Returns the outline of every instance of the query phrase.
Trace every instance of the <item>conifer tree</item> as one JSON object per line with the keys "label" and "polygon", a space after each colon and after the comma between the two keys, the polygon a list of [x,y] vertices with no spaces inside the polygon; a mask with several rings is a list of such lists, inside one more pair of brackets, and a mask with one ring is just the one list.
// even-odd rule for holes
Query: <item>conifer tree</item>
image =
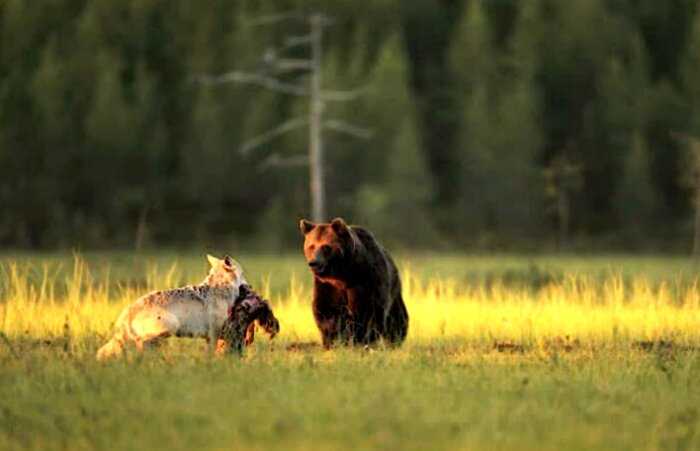
{"label": "conifer tree", "polygon": [[104,53],[98,57],[100,62],[93,99],[93,105],[86,122],[86,133],[94,151],[107,153],[108,149],[118,153],[130,148],[132,144],[134,125],[134,117],[132,109],[125,99],[123,87],[120,78],[120,64],[113,56]]}
{"label": "conifer tree", "polygon": [[51,39],[43,49],[40,62],[32,83],[32,91],[34,102],[37,106],[38,113],[41,118],[44,131],[48,134],[48,138],[53,140],[60,139],[61,131],[67,129],[66,93],[67,89],[66,82],[66,71],[62,63],[62,58],[58,51],[55,39]]}
{"label": "conifer tree", "polygon": [[457,32],[452,42],[449,55],[452,72],[456,75],[459,81],[460,96],[471,97],[473,91],[482,86],[486,80],[491,80],[497,75],[496,66],[497,62],[492,44],[489,22],[482,0],[475,0],[468,3],[456,28]]}
{"label": "conifer tree", "polygon": [[432,188],[433,184],[420,143],[415,102],[409,88],[408,71],[400,37],[395,34],[385,42],[369,78],[368,92],[362,103],[364,120],[370,123],[373,129],[373,138],[366,143],[360,143],[364,148],[359,151],[381,154],[374,161],[381,165],[379,170],[382,177],[365,182],[356,195],[356,213],[363,222],[383,233],[386,239],[405,243],[413,237],[413,243],[418,246],[431,243],[436,237],[429,203],[433,193]]}
{"label": "conifer tree", "polygon": [[624,230],[629,230],[637,239],[643,239],[644,233],[652,223],[657,212],[656,195],[651,177],[651,158],[642,132],[637,132],[632,135],[631,147],[626,153],[622,168],[622,175],[617,183],[618,187],[615,198],[616,209],[620,217],[620,227]]}
{"label": "conifer tree", "polygon": [[638,239],[642,239],[658,212],[657,197],[652,177],[652,161],[645,134],[648,118],[647,94],[651,88],[646,51],[640,37],[634,35],[628,43],[624,61],[613,56],[601,80],[601,114],[602,122],[609,131],[608,147],[620,155],[619,170],[620,176],[611,181],[616,190],[613,200],[613,205],[618,217],[620,229],[629,231]]}
{"label": "conifer tree", "polygon": [[488,20],[482,1],[473,1],[465,11],[460,34],[456,39],[451,51],[451,62],[454,72],[459,75],[463,113],[460,129],[460,150],[462,157],[462,200],[456,213],[466,227],[465,236],[477,232],[487,239],[496,230],[516,234],[531,231],[542,221],[542,190],[535,161],[541,145],[539,122],[539,101],[534,83],[534,53],[526,38],[529,32],[524,25],[531,18],[524,15],[516,26],[514,42],[501,53],[493,46]]}
{"label": "conifer tree", "polygon": [[133,161],[129,157],[136,147],[137,124],[134,111],[125,99],[123,86],[120,77],[120,64],[114,56],[104,53],[98,56],[98,70],[92,104],[85,121],[85,128],[87,151],[84,157],[90,169],[82,175],[82,180],[91,190],[90,195],[85,194],[85,200],[91,214],[103,218],[103,222],[97,224],[93,239],[104,239],[116,232],[119,224],[125,224],[134,201],[130,191],[125,193],[124,188],[131,188],[129,176],[133,168]]}
{"label": "conifer tree", "polygon": [[700,137],[700,83],[697,82],[700,80],[700,4],[695,15],[687,49],[684,57],[681,63],[681,70],[683,85],[689,103],[691,120],[690,126],[690,130],[695,136]]}

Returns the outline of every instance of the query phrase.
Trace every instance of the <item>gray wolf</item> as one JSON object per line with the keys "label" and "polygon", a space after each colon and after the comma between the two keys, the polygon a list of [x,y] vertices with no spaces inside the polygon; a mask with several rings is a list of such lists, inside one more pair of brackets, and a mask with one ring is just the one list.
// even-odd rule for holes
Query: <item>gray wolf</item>
{"label": "gray wolf", "polygon": [[113,337],[97,351],[97,359],[102,360],[121,355],[127,345],[132,345],[139,351],[143,350],[144,346],[156,344],[160,340],[167,337],[200,337],[208,339],[212,343],[219,337],[221,330],[230,310],[239,298],[242,286],[247,285],[241,266],[228,255],[221,259],[208,255],[207,257],[211,266],[210,271],[202,283],[169,290],[153,292],[141,297],[122,311],[117,320]]}

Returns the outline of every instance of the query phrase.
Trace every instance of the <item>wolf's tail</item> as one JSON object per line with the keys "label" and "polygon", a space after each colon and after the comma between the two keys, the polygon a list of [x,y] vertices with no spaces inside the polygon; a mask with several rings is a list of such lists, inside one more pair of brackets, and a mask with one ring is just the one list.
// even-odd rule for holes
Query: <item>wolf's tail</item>
{"label": "wolf's tail", "polygon": [[124,350],[124,343],[122,339],[117,335],[115,335],[104,345],[97,351],[96,356],[97,360],[101,361],[116,357],[122,354]]}
{"label": "wolf's tail", "polygon": [[101,361],[120,356],[124,351],[126,341],[131,338],[130,329],[130,308],[127,307],[122,313],[116,322],[115,333],[110,340],[97,351],[96,356],[97,360]]}

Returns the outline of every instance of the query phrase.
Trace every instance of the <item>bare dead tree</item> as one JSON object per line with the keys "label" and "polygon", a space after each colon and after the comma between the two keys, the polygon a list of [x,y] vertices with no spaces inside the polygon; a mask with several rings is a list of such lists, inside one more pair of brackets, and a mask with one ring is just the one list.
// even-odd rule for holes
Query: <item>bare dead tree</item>
{"label": "bare dead tree", "polygon": [[[257,148],[288,132],[304,127],[309,128],[309,142],[308,157],[294,156],[285,158],[277,154],[271,155],[261,164],[261,168],[309,165],[309,184],[311,203],[311,218],[318,222],[326,220],[325,169],[323,130],[328,129],[362,139],[370,139],[372,132],[362,127],[338,119],[324,120],[324,106],[326,102],[355,100],[362,93],[362,89],[346,91],[323,90],[322,78],[323,29],[333,22],[321,13],[307,15],[291,12],[261,17],[252,21],[249,25],[275,25],[283,21],[291,20],[302,21],[309,25],[309,34],[301,36],[288,36],[280,48],[268,48],[262,56],[264,70],[249,72],[236,70],[215,76],[201,75],[196,80],[205,85],[213,85],[232,82],[254,85],[283,94],[306,97],[310,100],[308,118],[300,117],[292,118],[277,126],[248,140],[241,145],[240,152],[245,155]],[[291,71],[302,71],[309,75],[308,85],[296,82],[288,82],[280,79],[277,75],[287,73]],[[287,58],[283,56],[288,50],[301,46],[308,47],[310,55],[308,59]]]}

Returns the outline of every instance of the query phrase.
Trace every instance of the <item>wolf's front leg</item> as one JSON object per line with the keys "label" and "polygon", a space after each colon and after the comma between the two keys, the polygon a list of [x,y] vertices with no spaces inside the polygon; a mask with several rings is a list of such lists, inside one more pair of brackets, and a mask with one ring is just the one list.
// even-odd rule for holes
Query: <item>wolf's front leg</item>
{"label": "wolf's front leg", "polygon": [[209,345],[209,349],[210,353],[214,353],[217,348],[217,340],[219,333],[219,328],[216,327],[216,311],[213,302],[208,302],[207,307],[208,329],[208,334],[207,341]]}
{"label": "wolf's front leg", "polygon": [[215,349],[215,354],[218,355],[222,355],[226,354],[229,348],[228,344],[225,340],[221,339],[217,339]]}

